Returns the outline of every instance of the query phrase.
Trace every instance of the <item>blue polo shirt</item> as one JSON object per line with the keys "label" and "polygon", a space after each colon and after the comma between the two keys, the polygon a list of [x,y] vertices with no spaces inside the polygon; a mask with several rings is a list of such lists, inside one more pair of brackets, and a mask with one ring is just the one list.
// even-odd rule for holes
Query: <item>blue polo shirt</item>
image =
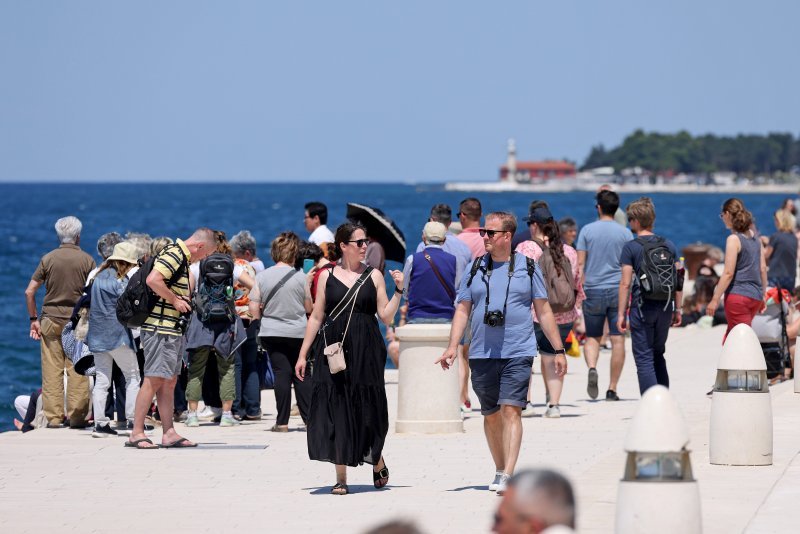
{"label": "blue polo shirt", "polygon": [[[515,252],[513,276],[509,279],[507,262],[494,262],[491,277],[483,269],[476,274],[470,287],[467,287],[470,272],[465,272],[457,295],[456,303],[464,301],[472,302],[471,341],[469,355],[469,359],[501,359],[523,357],[534,357],[537,352],[531,309],[534,299],[548,299],[541,271],[537,263],[532,278],[528,274],[525,256]],[[489,310],[502,312],[507,288],[509,287],[505,318],[505,325],[501,327],[491,327],[483,323],[486,308],[487,285],[489,289]],[[481,264],[485,269],[485,258]]]}

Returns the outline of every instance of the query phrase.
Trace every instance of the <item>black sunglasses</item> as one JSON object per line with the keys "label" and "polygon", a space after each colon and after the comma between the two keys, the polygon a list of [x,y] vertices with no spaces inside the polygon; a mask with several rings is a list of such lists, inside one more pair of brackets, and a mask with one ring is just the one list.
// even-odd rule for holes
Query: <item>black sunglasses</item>
{"label": "black sunglasses", "polygon": [[369,240],[365,238],[366,239],[349,240],[346,242],[351,243],[355,243],[357,247],[362,248],[360,247],[366,246],[369,242]]}
{"label": "black sunglasses", "polygon": [[501,230],[491,230],[483,228],[479,228],[479,235],[482,237],[488,235],[489,238],[493,238],[496,234],[501,233],[507,232],[509,231]]}

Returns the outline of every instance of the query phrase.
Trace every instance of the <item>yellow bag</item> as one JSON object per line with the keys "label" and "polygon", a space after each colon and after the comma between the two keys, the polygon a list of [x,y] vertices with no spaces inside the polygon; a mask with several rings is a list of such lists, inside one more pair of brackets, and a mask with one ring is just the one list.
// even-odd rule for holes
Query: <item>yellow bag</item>
{"label": "yellow bag", "polygon": [[567,355],[574,357],[580,357],[581,353],[580,349],[580,345],[576,336],[573,331],[571,331],[566,339],[568,346],[566,352]]}

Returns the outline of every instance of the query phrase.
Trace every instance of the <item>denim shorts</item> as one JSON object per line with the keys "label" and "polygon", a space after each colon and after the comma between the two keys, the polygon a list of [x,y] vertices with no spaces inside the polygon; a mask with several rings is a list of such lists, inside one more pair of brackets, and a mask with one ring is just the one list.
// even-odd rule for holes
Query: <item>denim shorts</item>
{"label": "denim shorts", "polygon": [[587,337],[598,338],[603,336],[604,322],[608,319],[609,335],[621,335],[616,326],[618,310],[618,288],[607,288],[603,289],[585,289],[586,298],[583,302],[582,307],[584,318],[585,329]]}
{"label": "denim shorts", "polygon": [[517,357],[519,358],[495,359],[470,359],[469,362],[471,371],[472,385],[481,405],[481,414],[485,416],[494,414],[499,410],[501,405],[510,405],[522,408],[527,405],[527,395],[534,357]]}
{"label": "denim shorts", "polygon": [[[538,322],[534,322],[534,330],[536,338],[537,346],[539,353],[545,355],[555,355],[555,351]],[[562,342],[562,346],[566,348],[566,338],[568,337],[574,323],[570,322],[570,323],[556,325],[558,326],[559,336]]]}

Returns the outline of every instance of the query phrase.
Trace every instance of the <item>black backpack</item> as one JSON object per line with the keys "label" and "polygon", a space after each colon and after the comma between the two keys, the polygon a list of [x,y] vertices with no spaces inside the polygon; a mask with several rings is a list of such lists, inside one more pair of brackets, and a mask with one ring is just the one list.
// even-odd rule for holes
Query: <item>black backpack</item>
{"label": "black backpack", "polygon": [[677,281],[676,255],[671,251],[662,237],[656,236],[656,240],[647,240],[641,237],[634,240],[643,247],[642,261],[636,273],[636,278],[639,285],[641,297],[646,300],[665,302],[669,303],[674,299]]}
{"label": "black backpack", "polygon": [[[153,269],[157,256],[153,256],[144,262],[140,262],[139,270],[132,275],[125,290],[119,298],[116,305],[116,313],[118,321],[128,328],[137,328],[142,326],[155,307],[160,298],[146,283],[147,278]],[[167,287],[171,286],[181,278],[187,269],[187,259],[178,246],[183,258],[180,266],[167,282]]]}
{"label": "black backpack", "polygon": [[233,260],[230,255],[219,253],[213,253],[200,262],[197,288],[193,298],[195,307],[199,318],[202,322],[233,322],[236,316],[233,286],[234,282],[233,278],[234,266]]}

